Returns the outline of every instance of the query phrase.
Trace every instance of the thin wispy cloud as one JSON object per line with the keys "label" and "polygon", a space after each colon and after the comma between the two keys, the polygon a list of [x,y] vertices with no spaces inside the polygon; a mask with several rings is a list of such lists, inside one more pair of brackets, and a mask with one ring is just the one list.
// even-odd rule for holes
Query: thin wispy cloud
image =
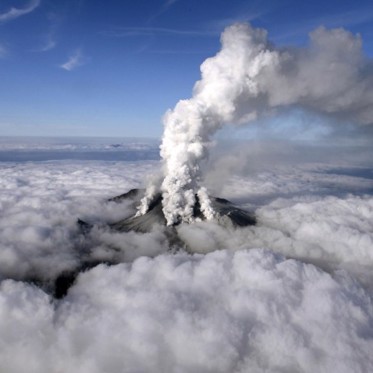
{"label": "thin wispy cloud", "polygon": [[306,33],[315,28],[321,25],[331,28],[338,27],[354,26],[373,21],[373,7],[368,7],[370,8],[366,8],[348,11],[341,13],[337,13],[326,16],[318,17],[310,19],[306,22],[302,22],[302,24],[296,25],[298,24],[287,25],[289,26],[288,30],[277,36],[273,39],[280,41],[297,36],[298,35]]}
{"label": "thin wispy cloud", "polygon": [[166,0],[160,10],[156,15],[156,17],[164,13],[165,12],[176,3],[180,0]]}
{"label": "thin wispy cloud", "polygon": [[87,59],[83,54],[81,50],[82,49],[77,49],[68,59],[65,63],[61,64],[59,67],[67,71],[72,71],[79,67],[84,65],[87,63]]}
{"label": "thin wispy cloud", "polygon": [[40,52],[45,52],[55,48],[57,44],[56,37],[57,32],[62,22],[62,16],[53,12],[52,12],[47,15],[49,23],[49,29],[45,34],[42,39],[42,43],[40,48],[37,50]]}
{"label": "thin wispy cloud", "polygon": [[150,23],[156,19],[169,10],[169,8],[173,6],[175,3],[179,1],[180,0],[166,0],[158,11],[154,14],[148,19],[148,23]]}
{"label": "thin wispy cloud", "polygon": [[51,50],[55,48],[57,44],[55,37],[55,28],[52,28],[49,32],[44,35],[42,39],[42,43],[40,47],[35,51],[39,52],[46,52]]}
{"label": "thin wispy cloud", "polygon": [[0,22],[6,22],[12,20],[13,20],[22,16],[30,13],[36,9],[37,8],[38,8],[41,3],[41,0],[31,0],[25,7],[21,8],[17,8],[13,7],[9,10],[7,12],[3,13],[0,14]]}
{"label": "thin wispy cloud", "polygon": [[45,52],[50,50],[54,48],[57,44],[55,40],[54,40],[52,35],[47,35],[47,39],[45,43],[40,49],[41,52]]}
{"label": "thin wispy cloud", "polygon": [[57,42],[55,36],[55,30],[53,29],[47,33],[46,34],[41,36],[41,38],[39,46],[33,49],[30,50],[33,52],[45,52],[49,51],[53,49],[57,46]]}
{"label": "thin wispy cloud", "polygon": [[210,49],[188,50],[181,49],[177,50],[173,49],[151,49],[147,50],[145,49],[140,52],[146,51],[146,53],[151,54],[167,55],[165,54],[174,55],[210,55],[212,54],[216,51],[212,48]]}
{"label": "thin wispy cloud", "polygon": [[114,37],[120,37],[143,36],[158,36],[156,35],[165,36],[184,36],[188,37],[215,36],[219,34],[217,31],[205,30],[185,30],[165,28],[155,27],[117,27],[103,32],[104,35]]}
{"label": "thin wispy cloud", "polygon": [[341,25],[348,26],[352,26],[362,24],[371,21],[373,18],[373,7],[362,9],[356,9],[342,13],[339,13],[322,18],[314,20],[314,22],[319,22],[326,26],[331,27],[340,27]]}
{"label": "thin wispy cloud", "polygon": [[164,7],[167,8],[169,7],[178,1],[179,0],[168,0],[164,3]]}
{"label": "thin wispy cloud", "polygon": [[8,55],[8,51],[6,47],[0,44],[0,58],[4,58]]}

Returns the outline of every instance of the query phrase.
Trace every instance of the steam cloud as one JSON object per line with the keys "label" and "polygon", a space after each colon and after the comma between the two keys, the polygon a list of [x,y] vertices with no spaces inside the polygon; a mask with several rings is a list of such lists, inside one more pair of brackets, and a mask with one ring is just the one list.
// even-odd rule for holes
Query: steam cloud
{"label": "steam cloud", "polygon": [[[235,24],[224,31],[221,37],[222,48],[217,55],[204,61],[201,67],[202,78],[195,85],[192,99],[179,101],[175,108],[167,112],[164,119],[165,129],[161,146],[161,153],[164,163],[164,178],[160,187],[163,193],[163,209],[169,225],[182,221],[188,222],[193,220],[193,208],[197,194],[201,204],[202,210],[207,218],[212,218],[214,214],[210,206],[206,189],[200,185],[201,173],[200,162],[206,157],[211,139],[218,129],[227,124],[244,124],[282,109],[296,106],[306,110],[329,115],[361,125],[368,125],[372,123],[373,113],[373,79],[371,64],[363,55],[361,38],[343,29],[326,30],[323,26],[310,33],[310,45],[306,48],[277,48],[268,41],[266,30],[256,29],[247,24]],[[148,193],[139,209],[140,214],[146,212],[148,202],[154,193],[155,186],[148,187]]]}

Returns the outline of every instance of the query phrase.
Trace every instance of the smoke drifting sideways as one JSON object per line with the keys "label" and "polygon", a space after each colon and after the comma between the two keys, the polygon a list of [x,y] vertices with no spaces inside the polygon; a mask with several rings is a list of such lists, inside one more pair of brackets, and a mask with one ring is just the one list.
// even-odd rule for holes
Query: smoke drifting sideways
{"label": "smoke drifting sideways", "polygon": [[332,116],[338,120],[345,121],[358,125],[370,125],[373,121],[373,74],[372,63],[364,56],[361,38],[343,29],[327,29],[321,27],[310,33],[310,44],[303,48],[278,48],[269,42],[265,30],[251,27],[249,24],[241,23],[226,28],[221,37],[222,48],[215,56],[204,61],[201,66],[201,80],[196,83],[192,98],[179,101],[175,108],[167,112],[164,118],[165,129],[161,146],[161,154],[164,163],[163,178],[150,185],[139,209],[139,214],[146,213],[149,202],[157,190],[161,189],[163,196],[163,209],[168,225],[172,225],[181,221],[186,222],[193,220],[193,209],[198,195],[203,214],[210,220],[215,216],[206,190],[201,184],[201,162],[207,155],[212,137],[219,129],[228,124],[238,125],[252,122],[260,118],[270,116],[281,110],[297,107],[301,109]]}

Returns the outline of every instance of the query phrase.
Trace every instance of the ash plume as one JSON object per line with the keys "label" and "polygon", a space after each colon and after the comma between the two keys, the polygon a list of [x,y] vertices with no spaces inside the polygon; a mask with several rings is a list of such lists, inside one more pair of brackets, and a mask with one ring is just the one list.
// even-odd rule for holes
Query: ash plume
{"label": "ash plume", "polygon": [[373,121],[373,84],[372,63],[363,55],[361,38],[343,29],[328,29],[320,27],[310,33],[310,41],[308,46],[303,48],[278,48],[268,41],[267,32],[244,23],[239,23],[226,28],[221,37],[222,48],[215,56],[204,61],[201,66],[201,80],[195,84],[192,98],[185,100],[180,100],[174,109],[167,112],[164,118],[165,129],[161,146],[161,153],[164,177],[162,182],[150,185],[137,214],[143,214],[147,211],[148,203],[159,189],[163,195],[163,211],[169,226],[179,222],[189,222],[193,220],[193,208],[198,197],[203,214],[209,219],[214,218],[214,212],[206,190],[201,184],[201,161],[207,156],[212,136],[223,126],[229,124],[239,125],[249,123],[261,117],[272,115],[279,110],[296,106],[301,109],[327,115],[359,125],[370,125]]}

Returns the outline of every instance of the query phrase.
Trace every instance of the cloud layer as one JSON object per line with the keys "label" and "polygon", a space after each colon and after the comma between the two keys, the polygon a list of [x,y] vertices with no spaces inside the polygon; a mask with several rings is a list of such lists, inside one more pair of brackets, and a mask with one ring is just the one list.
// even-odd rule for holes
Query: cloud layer
{"label": "cloud layer", "polygon": [[341,273],[337,280],[313,266],[292,260],[288,260],[264,250],[243,251],[235,253],[225,251],[193,256],[183,254],[160,256],[155,259],[140,258],[130,265],[122,264],[111,268],[103,265],[79,276],[77,283],[63,301],[54,306],[44,293],[32,286],[8,280],[3,282],[0,289],[1,317],[8,322],[1,324],[1,337],[0,368],[10,373],[26,371],[39,373],[72,370],[79,372],[163,372],[168,371],[191,372],[257,372],[268,371],[326,372],[334,369],[340,372],[365,372],[373,369],[371,329],[373,318],[371,298],[359,285]]}
{"label": "cloud layer", "polygon": [[[305,156],[316,151],[314,147],[282,148],[281,158],[277,146],[249,147],[247,152],[230,150],[230,161],[237,165],[234,176],[229,173],[230,162],[218,157],[212,160],[206,183],[224,183],[215,189],[219,194],[256,212],[258,226],[242,229],[225,229],[211,222],[179,226],[179,235],[187,242],[189,254],[182,250],[170,252],[164,229],[156,226],[149,234],[113,233],[100,226],[100,222],[116,221],[134,213],[136,207],[123,203],[106,202],[108,198],[144,184],[144,180],[160,165],[158,161],[80,161],[0,162],[0,370],[11,373],[76,371],[80,373],[109,372],[247,372],[280,371],[291,372],[366,372],[372,370],[373,281],[371,270],[373,263],[373,187],[370,154],[343,159],[344,149],[323,161]],[[81,273],[65,298],[58,300],[51,297],[48,286],[61,272],[77,268],[82,259],[119,262],[112,266],[101,265]],[[84,239],[76,224],[77,217],[97,224],[91,235]],[[71,153],[83,146],[71,144]],[[41,289],[31,280],[44,281]],[[34,147],[41,148],[49,145],[38,143]]]}
{"label": "cloud layer", "polygon": [[[364,167],[343,163],[307,163],[304,155],[307,151],[305,145],[298,150],[290,149],[287,158],[282,151],[283,159],[281,163],[275,149],[256,149],[249,146],[250,152],[233,157],[234,151],[230,150],[230,157],[218,158],[212,165],[205,181],[215,195],[227,198],[256,212],[260,224],[256,227],[236,231],[222,228],[212,222],[180,226],[179,233],[188,244],[191,251],[204,253],[229,247],[242,248],[268,247],[287,256],[322,264],[330,269],[346,267],[349,262],[352,272],[364,279],[372,259],[369,247],[372,242],[373,227],[367,223],[372,217],[372,200],[370,196],[373,192],[372,177],[369,164]],[[80,259],[76,256],[76,251],[81,245],[82,238],[76,224],[77,217],[96,223],[118,221],[134,212],[134,207],[127,204],[107,203],[106,199],[136,187],[142,187],[147,175],[160,165],[155,161],[122,162],[56,161],[43,163],[3,163],[2,171],[0,207],[2,211],[0,220],[2,253],[0,257],[0,269],[3,276],[20,279],[37,277],[53,279],[63,271],[77,267]],[[154,255],[168,251],[167,238],[162,229],[143,235],[123,233],[112,233],[102,228],[93,230],[90,237],[89,250],[84,252],[91,260],[130,261],[141,255]],[[287,165],[290,159],[303,159],[302,163]],[[244,167],[251,158],[256,159],[257,164]],[[232,164],[236,164],[235,175],[231,175]],[[56,253],[55,246],[62,248]],[[277,165],[272,162],[277,158]]]}

